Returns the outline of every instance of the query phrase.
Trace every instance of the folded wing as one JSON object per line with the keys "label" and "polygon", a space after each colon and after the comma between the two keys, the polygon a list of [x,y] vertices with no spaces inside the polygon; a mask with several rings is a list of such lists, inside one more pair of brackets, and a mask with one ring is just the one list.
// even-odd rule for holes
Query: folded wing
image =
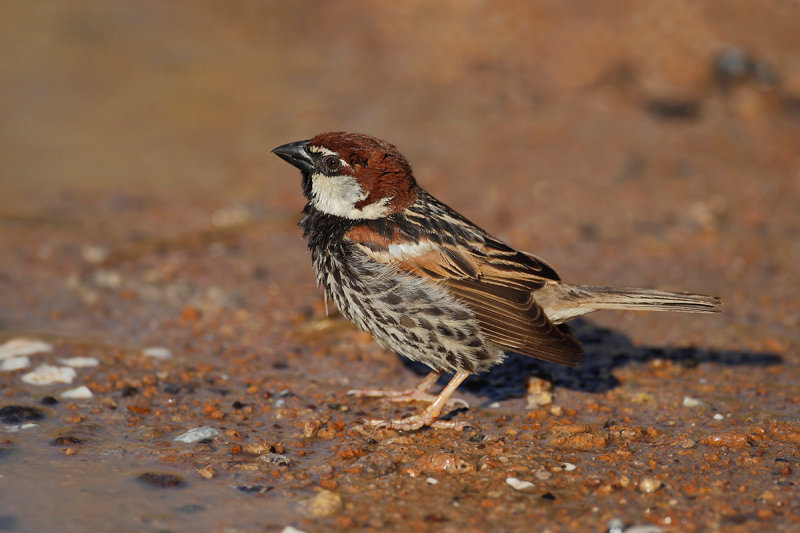
{"label": "folded wing", "polygon": [[559,278],[553,269],[543,261],[529,254],[519,252],[484,234],[477,234],[474,240],[459,243],[437,242],[422,235],[416,240],[395,234],[392,238],[369,231],[369,227],[360,227],[348,234],[348,238],[364,253],[377,262],[394,265],[400,270],[427,278],[448,288],[450,292],[470,308],[476,316],[487,339],[503,349],[550,361],[573,366],[581,360],[581,346],[567,328],[553,324],[533,297],[534,291],[549,283],[558,282]]}

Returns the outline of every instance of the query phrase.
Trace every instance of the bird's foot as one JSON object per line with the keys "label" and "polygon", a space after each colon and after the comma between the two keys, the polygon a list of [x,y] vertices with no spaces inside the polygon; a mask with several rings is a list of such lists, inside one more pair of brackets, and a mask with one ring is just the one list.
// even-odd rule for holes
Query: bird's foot
{"label": "bird's foot", "polygon": [[[405,398],[398,401],[411,401],[415,399],[420,399],[431,402],[423,412],[402,419],[392,420],[367,420],[363,422],[367,427],[386,428],[407,431],[413,431],[425,426],[441,429],[447,429],[464,430],[465,424],[458,422],[438,420],[444,406],[451,401],[451,395],[469,374],[459,370],[436,398],[427,393],[438,377],[440,372],[433,372],[428,376],[415,388],[408,391],[370,391],[382,393],[378,395],[392,399],[397,398]],[[391,392],[395,394],[386,395],[385,392]]]}
{"label": "bird's foot", "polygon": [[459,431],[463,430],[467,425],[463,422],[439,420],[427,411],[419,414],[395,420],[382,420],[376,419],[364,420],[363,424],[368,427],[372,427],[376,429],[390,429],[406,431],[413,431],[421,428],[427,426],[437,429],[450,429]]}
{"label": "bird's foot", "polygon": [[[352,389],[347,392],[348,396],[382,398],[388,401],[395,402],[412,402],[417,401],[429,403],[435,402],[438,396],[429,393],[417,387],[411,389],[401,390],[371,389]],[[449,398],[445,404],[455,407],[469,408],[469,403],[460,398]]]}

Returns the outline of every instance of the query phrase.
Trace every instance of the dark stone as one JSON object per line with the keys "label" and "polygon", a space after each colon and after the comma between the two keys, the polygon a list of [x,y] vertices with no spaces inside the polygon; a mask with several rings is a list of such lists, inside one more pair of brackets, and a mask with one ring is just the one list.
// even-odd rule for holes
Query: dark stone
{"label": "dark stone", "polygon": [[180,477],[172,474],[152,472],[146,472],[139,475],[136,479],[141,482],[148,485],[161,488],[174,488],[183,486],[185,484],[184,480]]}
{"label": "dark stone", "polygon": [[188,514],[195,514],[206,510],[207,508],[206,506],[198,504],[186,504],[175,508],[175,511],[178,512]]}
{"label": "dark stone", "polygon": [[268,271],[265,267],[261,266],[255,266],[252,270],[252,274],[254,278],[261,281],[266,280],[268,275]]}
{"label": "dark stone", "polygon": [[121,396],[124,398],[131,397],[135,395],[139,392],[138,389],[132,386],[128,386],[123,389]]}
{"label": "dark stone", "polygon": [[731,46],[720,51],[714,59],[713,66],[713,71],[715,76],[720,83],[727,85],[734,82],[743,80],[749,76],[753,68],[754,63],[751,57],[742,48]]}
{"label": "dark stone", "polygon": [[550,492],[549,492],[542,494],[541,498],[548,501],[554,501],[556,498],[556,496]]}
{"label": "dark stone", "polygon": [[51,443],[52,446],[69,446],[81,444],[85,441],[78,437],[71,435],[62,435],[52,440]]}
{"label": "dark stone", "polygon": [[701,106],[699,101],[695,100],[673,99],[653,99],[647,103],[647,110],[652,114],[662,119],[681,120],[692,120],[697,119],[700,115]]}
{"label": "dark stone", "polygon": [[274,487],[269,486],[257,485],[241,485],[236,487],[236,489],[242,492],[249,494],[262,494],[271,491]]}
{"label": "dark stone", "polygon": [[40,400],[40,404],[46,406],[51,406],[59,403],[59,402],[55,397],[51,396],[45,396]]}
{"label": "dark stone", "polygon": [[486,435],[481,433],[477,434],[475,434],[469,437],[469,441],[475,443],[481,443],[486,440]]}
{"label": "dark stone", "polygon": [[28,406],[11,405],[0,408],[0,421],[1,421],[7,424],[17,424],[23,422],[34,420],[39,420],[44,418],[44,414],[37,408]]}
{"label": "dark stone", "polygon": [[181,385],[175,384],[167,384],[163,387],[163,391],[168,394],[176,395],[180,393],[182,389]]}
{"label": "dark stone", "polygon": [[243,408],[247,406],[248,404],[243,403],[237,400],[232,403],[232,408],[238,410]]}

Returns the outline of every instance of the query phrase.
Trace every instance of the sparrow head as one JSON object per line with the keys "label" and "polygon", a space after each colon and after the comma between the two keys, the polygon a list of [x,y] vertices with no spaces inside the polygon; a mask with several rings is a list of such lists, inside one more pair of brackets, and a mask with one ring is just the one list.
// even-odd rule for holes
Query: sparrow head
{"label": "sparrow head", "polygon": [[325,213],[354,220],[381,218],[401,211],[413,203],[417,195],[417,188],[409,164],[393,144],[363,134],[340,132],[321,133],[310,140],[291,143],[275,148],[272,152],[301,170],[303,178],[303,192],[313,207]]}

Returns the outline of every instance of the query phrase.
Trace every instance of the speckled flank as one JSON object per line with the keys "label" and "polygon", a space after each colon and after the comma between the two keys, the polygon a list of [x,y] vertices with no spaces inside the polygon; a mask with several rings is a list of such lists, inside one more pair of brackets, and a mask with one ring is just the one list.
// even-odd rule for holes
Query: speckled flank
{"label": "speckled flank", "polygon": [[379,344],[398,353],[436,369],[448,372],[463,370],[471,372],[486,370],[503,359],[503,352],[489,345],[482,334],[475,316],[443,288],[431,282],[409,274],[400,274],[395,268],[377,263],[349,243],[312,251],[313,262],[319,284],[325,288],[344,315],[364,330],[370,332]]}

